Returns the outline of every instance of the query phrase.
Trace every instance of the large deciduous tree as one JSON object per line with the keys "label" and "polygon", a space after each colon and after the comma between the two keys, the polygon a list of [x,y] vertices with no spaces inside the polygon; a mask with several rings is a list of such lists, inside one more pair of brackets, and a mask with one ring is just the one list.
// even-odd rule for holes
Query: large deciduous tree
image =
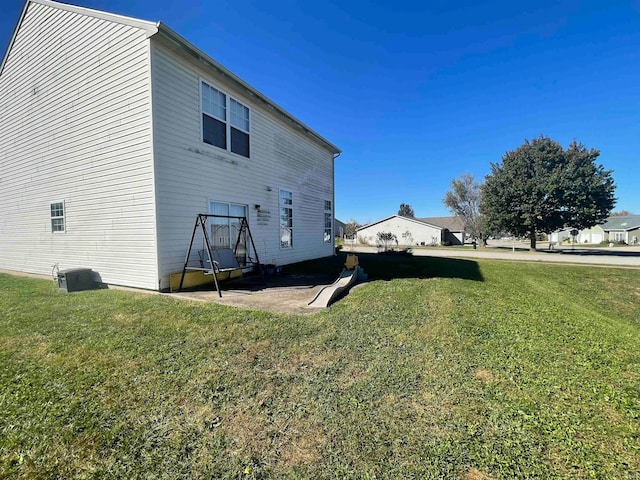
{"label": "large deciduous tree", "polygon": [[588,149],[575,141],[566,150],[557,142],[547,137],[542,136],[526,142],[515,150],[506,152],[501,163],[491,163],[491,173],[486,177],[482,192],[481,211],[493,231],[508,231],[513,234],[530,238],[531,249],[535,249],[537,235],[567,227],[582,229],[596,225],[607,217],[615,205],[615,186],[611,173],[595,162],[599,154],[598,150]]}
{"label": "large deciduous tree", "polygon": [[464,225],[465,231],[473,238],[480,241],[483,246],[486,245],[486,233],[480,209],[481,195],[481,184],[475,180],[474,176],[470,174],[462,174],[458,178],[451,180],[450,189],[446,194],[443,200],[444,205],[450,210],[452,214],[461,219]]}
{"label": "large deciduous tree", "polygon": [[398,215],[405,217],[413,218],[415,216],[413,208],[409,204],[401,203],[399,208]]}

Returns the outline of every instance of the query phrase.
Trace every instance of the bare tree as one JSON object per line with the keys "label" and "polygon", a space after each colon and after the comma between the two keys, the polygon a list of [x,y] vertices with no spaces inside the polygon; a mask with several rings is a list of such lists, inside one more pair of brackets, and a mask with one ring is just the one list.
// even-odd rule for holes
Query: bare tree
{"label": "bare tree", "polygon": [[461,219],[464,225],[465,232],[477,241],[479,240],[482,246],[486,246],[486,239],[487,237],[482,216],[480,212],[481,190],[481,184],[475,181],[474,175],[469,174],[462,174],[458,178],[451,180],[450,189],[446,194],[443,200],[444,205],[450,210],[452,214]]}
{"label": "bare tree", "polygon": [[377,240],[378,248],[382,248],[385,252],[389,250],[393,245],[398,243],[396,235],[390,232],[377,232],[376,236]]}
{"label": "bare tree", "polygon": [[345,234],[346,238],[352,239],[356,237],[357,231],[360,226],[360,224],[356,221],[352,219],[350,221],[345,224]]}

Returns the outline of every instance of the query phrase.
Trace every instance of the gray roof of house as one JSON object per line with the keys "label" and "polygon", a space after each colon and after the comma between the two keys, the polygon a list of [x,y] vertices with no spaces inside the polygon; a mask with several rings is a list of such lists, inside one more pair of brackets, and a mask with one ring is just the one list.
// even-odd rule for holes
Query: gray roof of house
{"label": "gray roof of house", "polygon": [[429,217],[425,218],[416,218],[420,221],[427,224],[434,225],[453,232],[460,232],[464,230],[464,225],[459,217]]}
{"label": "gray roof of house", "polygon": [[626,216],[610,216],[602,226],[602,229],[606,231],[617,230],[626,231],[635,229],[640,227],[640,215],[630,215]]}

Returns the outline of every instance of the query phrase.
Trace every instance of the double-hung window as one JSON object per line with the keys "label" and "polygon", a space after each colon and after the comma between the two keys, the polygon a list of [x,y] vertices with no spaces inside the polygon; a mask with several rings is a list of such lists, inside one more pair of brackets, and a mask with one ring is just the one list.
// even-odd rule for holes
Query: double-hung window
{"label": "double-hung window", "polygon": [[55,202],[50,204],[51,233],[64,233],[65,231],[64,205],[64,202]]}
{"label": "double-hung window", "polygon": [[332,202],[325,199],[324,204],[324,243],[331,243],[332,239],[332,230],[333,230],[332,226],[333,222],[332,207]]}
{"label": "double-hung window", "polygon": [[231,150],[232,152],[249,158],[249,108],[232,98],[230,100],[230,116]]}
{"label": "double-hung window", "polygon": [[291,191],[284,190],[280,190],[280,198],[279,202],[280,206],[280,232],[281,248],[292,248],[293,244],[293,196]]}
{"label": "double-hung window", "polygon": [[249,158],[250,154],[250,108],[202,80],[201,85],[202,133],[202,138],[204,142]]}

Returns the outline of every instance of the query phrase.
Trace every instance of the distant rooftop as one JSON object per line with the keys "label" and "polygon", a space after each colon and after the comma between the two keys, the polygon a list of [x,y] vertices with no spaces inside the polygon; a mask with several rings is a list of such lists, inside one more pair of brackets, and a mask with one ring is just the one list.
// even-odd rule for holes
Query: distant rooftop
{"label": "distant rooftop", "polygon": [[610,216],[602,226],[603,230],[619,230],[624,231],[631,230],[636,228],[640,228],[640,215],[630,215],[626,216]]}
{"label": "distant rooftop", "polygon": [[416,218],[416,220],[443,228],[453,232],[459,232],[464,230],[464,225],[460,218],[456,217],[429,217],[425,218]]}

